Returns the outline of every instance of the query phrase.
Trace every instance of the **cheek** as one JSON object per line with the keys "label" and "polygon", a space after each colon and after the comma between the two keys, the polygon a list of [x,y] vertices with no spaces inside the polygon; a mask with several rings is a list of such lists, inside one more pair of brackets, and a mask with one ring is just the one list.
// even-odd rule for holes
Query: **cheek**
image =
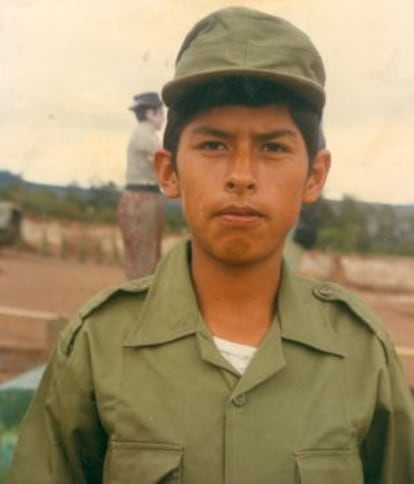
{"label": "cheek", "polygon": [[217,188],[218,184],[218,178],[213,172],[213,170],[203,170],[196,160],[189,160],[185,163],[182,163],[178,166],[179,178],[180,193],[183,205],[185,203],[188,207],[193,206],[201,206],[209,201],[208,200]]}
{"label": "cheek", "polygon": [[181,202],[183,211],[187,221],[189,224],[194,223],[198,220],[202,219],[207,212],[208,205],[208,201],[206,193],[202,191],[195,186],[194,186],[189,189],[182,192],[181,197]]}
{"label": "cheek", "polygon": [[306,180],[305,176],[290,176],[288,177],[282,177],[274,179],[271,186],[268,185],[269,193],[272,193],[271,197],[274,205],[275,212],[277,212],[277,219],[285,225],[293,225],[296,221],[302,206],[303,202]]}
{"label": "cheek", "polygon": [[299,170],[295,171],[288,171],[285,173],[280,173],[266,179],[265,180],[266,186],[268,190],[273,192],[275,197],[288,204],[297,201],[301,201],[305,190],[307,177],[303,170]]}

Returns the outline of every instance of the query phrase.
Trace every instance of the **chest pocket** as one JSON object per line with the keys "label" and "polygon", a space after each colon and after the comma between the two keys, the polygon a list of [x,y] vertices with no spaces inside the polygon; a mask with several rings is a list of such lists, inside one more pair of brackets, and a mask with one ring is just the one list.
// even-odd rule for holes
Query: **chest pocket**
{"label": "chest pocket", "polygon": [[357,450],[312,450],[298,453],[296,456],[296,462],[298,474],[298,484],[304,484],[364,484],[362,465]]}
{"label": "chest pocket", "polygon": [[106,457],[105,462],[104,484],[178,484],[182,483],[182,459],[183,451],[180,445],[112,441],[109,446]]}

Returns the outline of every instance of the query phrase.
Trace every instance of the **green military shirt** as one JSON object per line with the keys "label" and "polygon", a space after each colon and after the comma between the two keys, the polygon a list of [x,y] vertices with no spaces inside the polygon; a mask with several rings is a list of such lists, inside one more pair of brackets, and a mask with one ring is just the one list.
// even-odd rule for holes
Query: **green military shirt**
{"label": "green military shirt", "polygon": [[196,484],[360,484],[414,484],[414,411],[411,396],[389,337],[368,308],[339,286],[305,280],[294,275],[284,266],[274,322],[243,375],[239,375],[219,352],[199,311],[189,272],[189,247],[182,243],[160,263],[155,276],[132,282],[101,294],[84,307],[65,330],[24,421],[9,480],[9,484],[80,484],[84,483],[129,484],[177,483]]}

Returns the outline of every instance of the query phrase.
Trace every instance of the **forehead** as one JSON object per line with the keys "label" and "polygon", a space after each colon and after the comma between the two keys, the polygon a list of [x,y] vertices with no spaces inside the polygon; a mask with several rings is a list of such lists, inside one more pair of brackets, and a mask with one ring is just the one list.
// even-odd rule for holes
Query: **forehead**
{"label": "forehead", "polygon": [[274,104],[256,107],[241,105],[227,105],[214,107],[204,110],[193,117],[184,128],[183,133],[189,134],[197,132],[200,127],[207,126],[210,128],[218,128],[235,132],[247,130],[260,133],[283,128],[292,130],[300,134],[287,106],[283,105]]}

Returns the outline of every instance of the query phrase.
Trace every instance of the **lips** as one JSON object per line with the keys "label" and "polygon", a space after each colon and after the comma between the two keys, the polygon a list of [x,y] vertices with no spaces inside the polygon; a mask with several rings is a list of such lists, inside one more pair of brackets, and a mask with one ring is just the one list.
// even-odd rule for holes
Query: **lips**
{"label": "lips", "polygon": [[258,210],[252,206],[244,205],[240,205],[232,204],[219,209],[216,213],[215,216],[224,222],[231,223],[240,223],[245,224],[250,223],[254,223],[258,221],[263,218],[263,214]]}
{"label": "lips", "polygon": [[227,215],[256,216],[261,216],[261,213],[257,210],[249,206],[237,205],[231,205],[226,207],[225,207],[218,211],[218,215]]}

